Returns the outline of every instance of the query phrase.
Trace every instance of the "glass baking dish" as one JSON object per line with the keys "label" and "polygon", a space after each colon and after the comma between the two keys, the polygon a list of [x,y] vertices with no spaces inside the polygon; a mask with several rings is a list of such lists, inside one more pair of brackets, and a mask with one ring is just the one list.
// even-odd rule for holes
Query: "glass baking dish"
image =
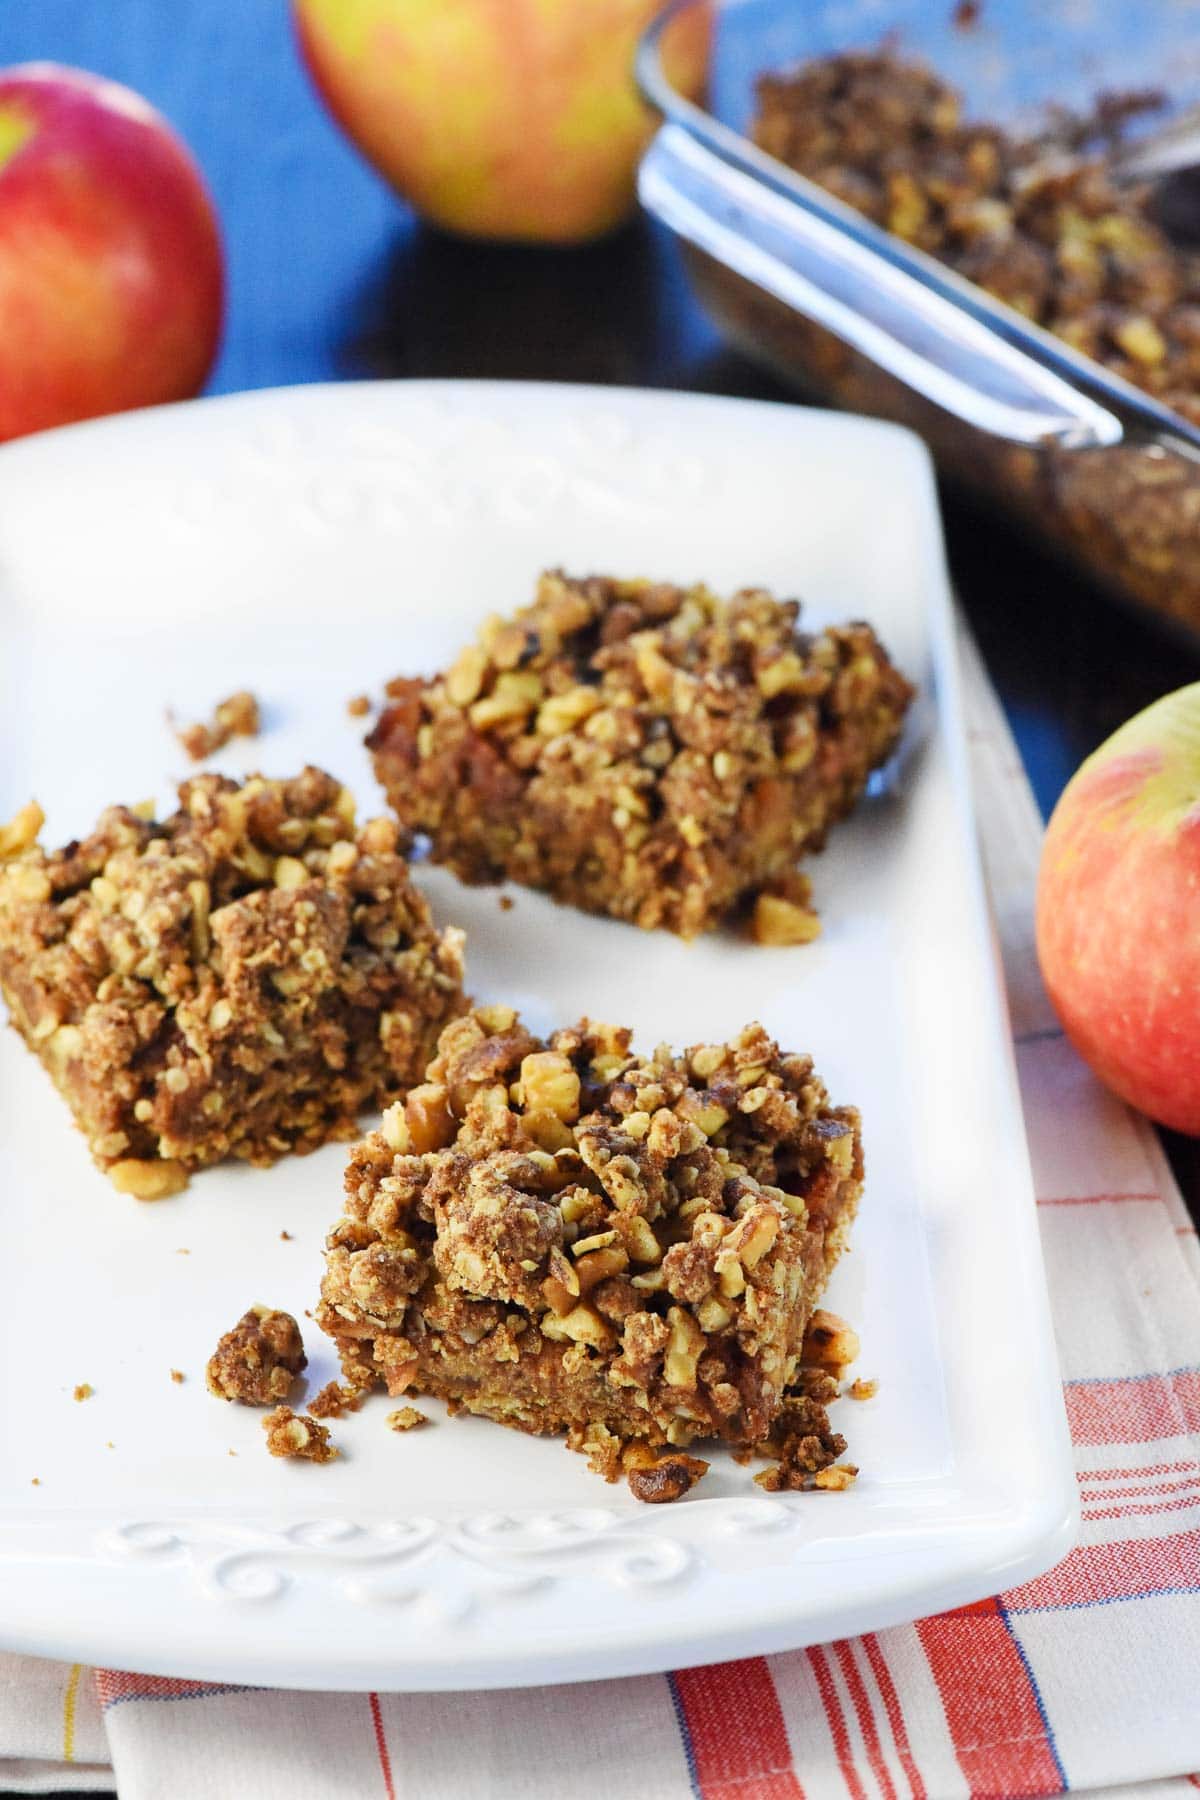
{"label": "glass baking dish", "polygon": [[662,29],[675,14],[707,0],[675,0],[645,36],[637,65],[642,92],[664,121],[641,166],[642,202],[677,234],[703,305],[738,346],[808,393],[912,426],[929,442],[944,474],[999,503],[1116,591],[1200,635],[1200,429],[1176,412],[765,154],[748,137],[757,76],[841,51],[881,48],[922,59],[963,95],[966,116],[1024,133],[1061,105],[1085,112],[1105,93],[1161,90],[1165,105],[1133,126],[1121,153],[1132,158],[1143,133],[1144,156],[1160,168],[1200,163],[1200,142],[1190,116],[1200,97],[1200,0],[1164,0],[1133,7],[1125,0],[987,0],[952,17],[948,0],[725,0],[717,6],[713,75],[708,107],[695,106],[669,87],[657,55]]}

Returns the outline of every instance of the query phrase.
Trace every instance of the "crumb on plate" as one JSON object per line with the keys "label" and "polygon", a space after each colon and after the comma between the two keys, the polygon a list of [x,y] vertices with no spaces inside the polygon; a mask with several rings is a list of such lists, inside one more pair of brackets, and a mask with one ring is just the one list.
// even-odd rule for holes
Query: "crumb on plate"
{"label": "crumb on plate", "polygon": [[852,1399],[859,1401],[866,1401],[875,1397],[879,1388],[879,1383],[877,1379],[856,1378],[848,1387],[847,1392]]}
{"label": "crumb on plate", "polygon": [[250,690],[239,690],[218,703],[210,723],[200,722],[173,728],[175,736],[192,761],[200,761],[213,754],[236,736],[258,737],[261,726],[260,706],[256,697]]}
{"label": "crumb on plate", "polygon": [[307,1360],[299,1328],[291,1314],[256,1304],[222,1337],[206,1368],[207,1389],[218,1398],[250,1405],[271,1405],[286,1398]]}
{"label": "crumb on plate", "polygon": [[81,1402],[91,1398],[95,1391],[91,1384],[86,1382],[83,1382],[76,1385],[73,1391],[73,1399],[77,1402]]}
{"label": "crumb on plate", "polygon": [[173,1383],[178,1384],[182,1384],[185,1380],[185,1374],[180,1370],[173,1367],[170,1371],[170,1378]]}
{"label": "crumb on plate", "polygon": [[347,701],[346,709],[349,716],[357,718],[365,716],[371,711],[371,702],[367,694],[359,694],[352,697]]}
{"label": "crumb on plate", "polygon": [[633,1444],[624,1451],[623,1462],[627,1483],[635,1498],[647,1504],[672,1503],[685,1495],[709,1471],[709,1463],[678,1450],[660,1454],[646,1444]]}
{"label": "crumb on plate", "polygon": [[273,1457],[324,1463],[330,1462],[338,1457],[340,1451],[331,1442],[328,1428],[312,1417],[296,1415],[288,1406],[278,1406],[261,1421],[267,1436],[267,1449]]}
{"label": "crumb on plate", "polygon": [[392,1411],[386,1415],[386,1422],[391,1431],[404,1432],[428,1424],[429,1416],[411,1405],[406,1405]]}

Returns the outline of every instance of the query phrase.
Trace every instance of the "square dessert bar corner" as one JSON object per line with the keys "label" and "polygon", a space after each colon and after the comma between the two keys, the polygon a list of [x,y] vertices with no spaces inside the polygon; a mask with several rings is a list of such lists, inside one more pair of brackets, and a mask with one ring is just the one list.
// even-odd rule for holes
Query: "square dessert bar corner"
{"label": "square dessert bar corner", "polygon": [[822,844],[829,826],[852,809],[869,777],[895,746],[913,692],[867,624],[849,624],[806,635],[798,630],[799,607],[752,588],[721,602],[706,588],[548,573],[541,578],[534,601],[507,620],[493,617],[447,671],[431,680],[397,678],[369,741],[379,779],[404,828],[429,835],[433,855],[469,883],[512,879],[585,909],[692,937],[758,896],[753,927],[761,942],[801,941],[818,930],[795,861]]}
{"label": "square dessert bar corner", "polygon": [[462,934],[434,929],[425,900],[411,884],[392,821],[375,819],[356,831],[352,796],[331,776],[309,767],[293,780],[248,779],[244,785],[207,773],[181,785],[179,810],[162,823],[126,807],[108,808],[89,837],[52,852],[31,844],[0,864],[0,985],[13,1023],[52,1077],[100,1165],[122,1190],[150,1199],[178,1190],[190,1169],[234,1156],[260,1165],[353,1132],[359,1112],[384,1103],[420,1076],[443,1024],[462,1007]]}
{"label": "square dessert bar corner", "polygon": [[447,1025],[426,1079],[351,1153],[344,1215],[329,1236],[319,1321],[337,1343],[351,1384],[432,1393],[460,1408],[536,1434],[562,1431],[611,1479],[635,1449],[716,1437],[747,1449],[765,1442],[797,1377],[814,1306],[845,1243],[863,1182],[860,1130],[855,1109],[833,1107],[807,1056],[782,1054],[760,1026],[749,1026],[732,1042],[639,1057],[624,1030],[582,1022],[541,1042],[507,1008],[491,1006]]}

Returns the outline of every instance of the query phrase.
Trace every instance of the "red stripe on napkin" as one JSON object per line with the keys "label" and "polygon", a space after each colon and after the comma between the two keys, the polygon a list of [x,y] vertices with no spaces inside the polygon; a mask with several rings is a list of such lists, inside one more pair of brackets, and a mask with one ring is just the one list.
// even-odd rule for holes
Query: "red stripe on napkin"
{"label": "red stripe on napkin", "polygon": [[1008,1592],[1004,1598],[1009,1612],[1081,1606],[1134,1599],[1158,1593],[1200,1591],[1200,1529],[1171,1536],[1135,1538],[1119,1542],[1077,1547],[1049,1573]]}
{"label": "red stripe on napkin", "polygon": [[701,1800],[805,1800],[793,1768],[791,1749],[773,1680],[764,1658],[753,1658],[735,1663],[681,1671],[673,1678],[691,1749],[695,1777]]}
{"label": "red stripe on napkin", "polygon": [[938,1689],[957,1760],[973,1796],[1005,1794],[1011,1798],[1059,1793],[1066,1787],[1027,1666],[995,1598],[948,1614],[918,1622],[916,1629]]}
{"label": "red stripe on napkin", "polygon": [[1075,1445],[1132,1444],[1200,1432],[1200,1370],[1182,1369],[1163,1374],[1067,1383],[1064,1388],[1070,1432]]}

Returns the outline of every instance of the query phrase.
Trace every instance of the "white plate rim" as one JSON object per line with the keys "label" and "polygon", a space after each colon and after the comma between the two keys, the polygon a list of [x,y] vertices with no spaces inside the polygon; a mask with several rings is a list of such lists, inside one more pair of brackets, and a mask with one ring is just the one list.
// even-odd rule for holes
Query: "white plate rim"
{"label": "white plate rim", "polygon": [[[929,457],[917,438],[897,426],[774,403],[644,390],[577,386],[568,390],[572,398],[666,409],[689,408],[794,416],[798,428],[853,442],[859,433],[894,446],[897,467],[922,505],[929,585],[929,628],[938,692],[938,736],[951,772],[961,864],[971,895],[976,949],[993,967],[987,1028],[997,1053],[996,1079],[1030,1202],[1015,1209],[1030,1306],[1031,1356],[1050,1374],[1043,1386],[1044,1485],[995,1533],[986,1557],[966,1544],[931,1574],[926,1558],[883,1556],[872,1583],[848,1579],[843,1601],[799,1616],[794,1594],[761,1595],[741,1619],[698,1624],[694,1611],[641,1617],[636,1643],[620,1635],[556,1647],[552,1658],[536,1646],[475,1654],[460,1637],[449,1654],[381,1654],[376,1635],[362,1654],[343,1647],[335,1660],[290,1653],[277,1641],[246,1642],[232,1650],[214,1641],[170,1642],[153,1617],[125,1620],[116,1647],[110,1625],[128,1568],[118,1555],[105,1564],[53,1539],[53,1523],[0,1527],[0,1558],[5,1570],[0,1636],[12,1650],[101,1662],[120,1660],[151,1673],[215,1680],[269,1681],[290,1686],[432,1690],[512,1686],[632,1674],[819,1642],[961,1605],[1034,1577],[1067,1552],[1077,1531],[1077,1502],[1027,1163],[1013,1049],[975,831],[952,606]],[[269,408],[278,397],[320,407],[322,394],[346,396],[346,384],[321,384],[307,389],[268,389],[88,423],[3,447],[0,475],[18,458],[54,457],[58,442],[93,440],[100,449],[106,434],[130,429],[152,432],[154,417],[195,408]],[[503,400],[516,394],[561,394],[557,384],[418,382],[358,384],[358,389],[461,394]],[[46,1583],[70,1583],[76,1603],[66,1625],[47,1616]],[[639,1576],[635,1557],[629,1586],[644,1591],[672,1585],[661,1567]],[[666,1537],[658,1516],[637,1537],[646,1544]],[[82,1606],[81,1581],[92,1597]]]}

